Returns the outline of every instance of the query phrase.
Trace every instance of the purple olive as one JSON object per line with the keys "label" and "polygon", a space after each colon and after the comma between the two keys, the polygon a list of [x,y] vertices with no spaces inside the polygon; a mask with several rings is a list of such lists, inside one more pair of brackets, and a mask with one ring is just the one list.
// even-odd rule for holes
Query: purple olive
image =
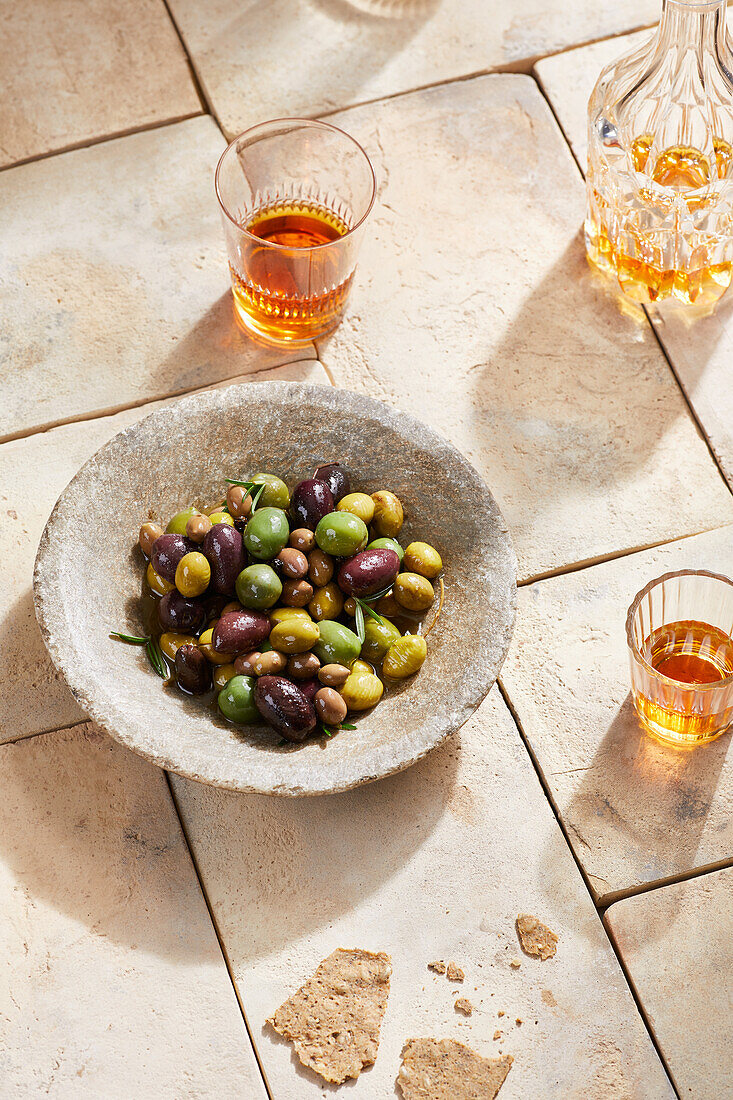
{"label": "purple olive", "polygon": [[299,526],[314,530],[320,520],[334,510],[335,504],[333,496],[329,487],[324,481],[312,479],[300,482],[293,492],[291,499],[291,513]]}
{"label": "purple olive", "polygon": [[198,646],[193,644],[188,644],[178,647],[175,658],[175,668],[178,684],[185,691],[191,694],[203,694],[211,688],[212,680],[211,670],[208,660]]}
{"label": "purple olive", "polygon": [[213,649],[219,653],[235,655],[252,652],[268,638],[271,627],[268,616],[259,611],[244,610],[228,612],[221,617],[214,628],[212,639]]}
{"label": "purple olive", "polygon": [[151,560],[153,568],[158,575],[173,584],[177,566],[183,556],[188,553],[199,549],[194,542],[182,535],[174,533],[168,533],[158,537],[153,544],[151,552]]}
{"label": "purple olive", "polygon": [[310,702],[312,703],[317,692],[323,685],[317,677],[303,681],[299,681],[298,685],[297,685]]}
{"label": "purple olive", "polygon": [[398,554],[390,549],[366,549],[343,563],[338,574],[338,584],[342,591],[351,596],[362,597],[369,596],[390,587],[398,576],[400,561]]}
{"label": "purple olive", "polygon": [[191,634],[197,632],[205,621],[205,610],[203,604],[198,600],[185,597],[175,589],[162,597],[158,606],[158,618],[163,631]]}
{"label": "purple olive", "polygon": [[211,585],[214,591],[223,595],[233,595],[235,590],[235,582],[245,563],[242,535],[237,529],[225,523],[220,523],[213,526],[207,534],[202,545],[202,550],[211,567]]}
{"label": "purple olive", "polygon": [[350,479],[339,463],[330,463],[318,467],[314,475],[314,479],[325,482],[328,486],[336,504],[350,492]]}
{"label": "purple olive", "polygon": [[257,681],[254,693],[254,701],[259,712],[268,725],[290,741],[298,742],[303,741],[316,725],[316,713],[313,705],[301,688],[288,679],[280,676],[262,676]]}

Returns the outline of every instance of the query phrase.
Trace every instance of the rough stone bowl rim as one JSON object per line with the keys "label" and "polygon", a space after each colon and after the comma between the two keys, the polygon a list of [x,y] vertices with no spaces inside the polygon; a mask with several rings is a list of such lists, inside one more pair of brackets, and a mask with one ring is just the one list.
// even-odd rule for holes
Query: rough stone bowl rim
{"label": "rough stone bowl rim", "polygon": [[[495,684],[509,648],[515,624],[517,595],[516,589],[517,559],[506,522],[490,490],[469,460],[441,434],[417,418],[363,394],[327,385],[295,382],[268,381],[264,382],[245,382],[186,395],[153,411],[114,435],[83,464],[58,497],[41,536],[35,561],[33,587],[35,613],[44,642],[53,663],[65,680],[73,696],[88,717],[101,729],[127,748],[159,767],[197,782],[233,791],[283,797],[317,796],[341,793],[398,773],[412,766],[460,730],[478,708]],[[502,544],[507,620],[503,625],[501,643],[485,653],[471,690],[464,692],[459,718],[408,758],[374,774],[364,771],[360,775],[329,787],[262,787],[206,777],[167,755],[146,750],[124,731],[120,730],[96,701],[82,667],[74,663],[76,651],[68,637],[57,637],[54,630],[51,592],[46,591],[45,580],[54,573],[48,568],[53,559],[52,535],[59,515],[76,483],[94,467],[102,454],[126,436],[132,439],[152,421],[165,417],[174,406],[178,411],[209,404],[216,406],[230,391],[244,389],[248,397],[284,401],[294,390],[304,397],[325,398],[337,404],[342,415],[351,410],[370,414],[408,438],[419,439],[422,447],[445,451],[467,472],[494,521]]]}

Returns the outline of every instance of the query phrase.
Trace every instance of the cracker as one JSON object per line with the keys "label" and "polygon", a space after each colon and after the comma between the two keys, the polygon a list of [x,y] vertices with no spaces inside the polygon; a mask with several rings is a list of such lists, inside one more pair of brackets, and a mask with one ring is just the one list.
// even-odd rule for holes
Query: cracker
{"label": "cracker", "polygon": [[320,963],[314,975],[275,1012],[267,1022],[281,1035],[292,1042],[301,1062],[329,1082],[339,1084],[349,1078],[357,1078],[364,1067],[374,1063],[378,1051],[380,1027],[386,1009],[391,971],[391,960],[387,954],[358,949],[337,949]]}
{"label": "cracker", "polygon": [[528,955],[546,960],[555,955],[558,936],[550,929],[535,917],[529,914],[519,914],[516,920],[516,927],[522,949]]}
{"label": "cracker", "polygon": [[454,1003],[454,1009],[461,1012],[467,1016],[471,1016],[473,1012],[473,1007],[470,1001],[464,997],[458,997]]}
{"label": "cracker", "polygon": [[428,964],[428,969],[429,969],[439,974],[445,974],[446,970],[446,966],[445,962],[441,960],[437,960]]}
{"label": "cracker", "polygon": [[494,1100],[510,1070],[513,1060],[509,1055],[498,1058],[485,1058],[463,1044],[451,1039],[418,1038],[408,1040],[402,1052],[402,1063],[399,1071],[398,1082],[404,1100]]}
{"label": "cracker", "polygon": [[453,961],[449,961],[446,971],[447,978],[451,981],[463,982],[465,977],[464,971],[459,967]]}

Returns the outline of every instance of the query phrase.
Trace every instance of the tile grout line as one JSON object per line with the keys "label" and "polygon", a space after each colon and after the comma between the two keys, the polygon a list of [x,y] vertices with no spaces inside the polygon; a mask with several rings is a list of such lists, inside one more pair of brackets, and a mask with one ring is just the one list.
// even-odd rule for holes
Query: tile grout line
{"label": "tile grout line", "polygon": [[252,1051],[254,1055],[268,1100],[274,1100],[251,1030],[243,1002],[240,996],[234,976],[233,970],[219,926],[212,908],[184,821],[169,774],[165,769],[161,769],[167,785],[172,802],[201,892],[214,930],[221,953],[245,1027]]}
{"label": "tile grout line", "polygon": [[162,0],[165,9],[187,62],[191,79],[204,111],[212,116],[228,144],[228,139],[212,102],[206,92],[203,79],[196,66],[193,57],[186,44],[184,36],[171,10],[169,0]]}
{"label": "tile grout line", "polygon": [[499,678],[497,685],[531,761],[542,790],[550,806],[564,839],[583,881],[607,939],[613,950],[623,974],[637,1009],[662,1066],[666,1073],[677,1100],[681,1099],[667,1064],[629,974],[626,966],[609,934],[589,883],[588,877],[577,856],[548,785],[529,741],[524,731],[521,721],[507,690]]}

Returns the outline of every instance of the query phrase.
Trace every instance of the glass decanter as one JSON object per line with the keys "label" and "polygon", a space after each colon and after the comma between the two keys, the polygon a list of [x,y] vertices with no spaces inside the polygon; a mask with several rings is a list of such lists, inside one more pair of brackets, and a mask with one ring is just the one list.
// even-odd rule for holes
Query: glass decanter
{"label": "glass decanter", "polygon": [[599,268],[615,276],[623,291],[638,301],[650,303],[673,297],[687,303],[709,306],[727,290],[733,274],[733,55],[726,29],[726,0],[662,0],[662,18],[650,41],[603,70],[589,101],[586,242],[589,257]]}

